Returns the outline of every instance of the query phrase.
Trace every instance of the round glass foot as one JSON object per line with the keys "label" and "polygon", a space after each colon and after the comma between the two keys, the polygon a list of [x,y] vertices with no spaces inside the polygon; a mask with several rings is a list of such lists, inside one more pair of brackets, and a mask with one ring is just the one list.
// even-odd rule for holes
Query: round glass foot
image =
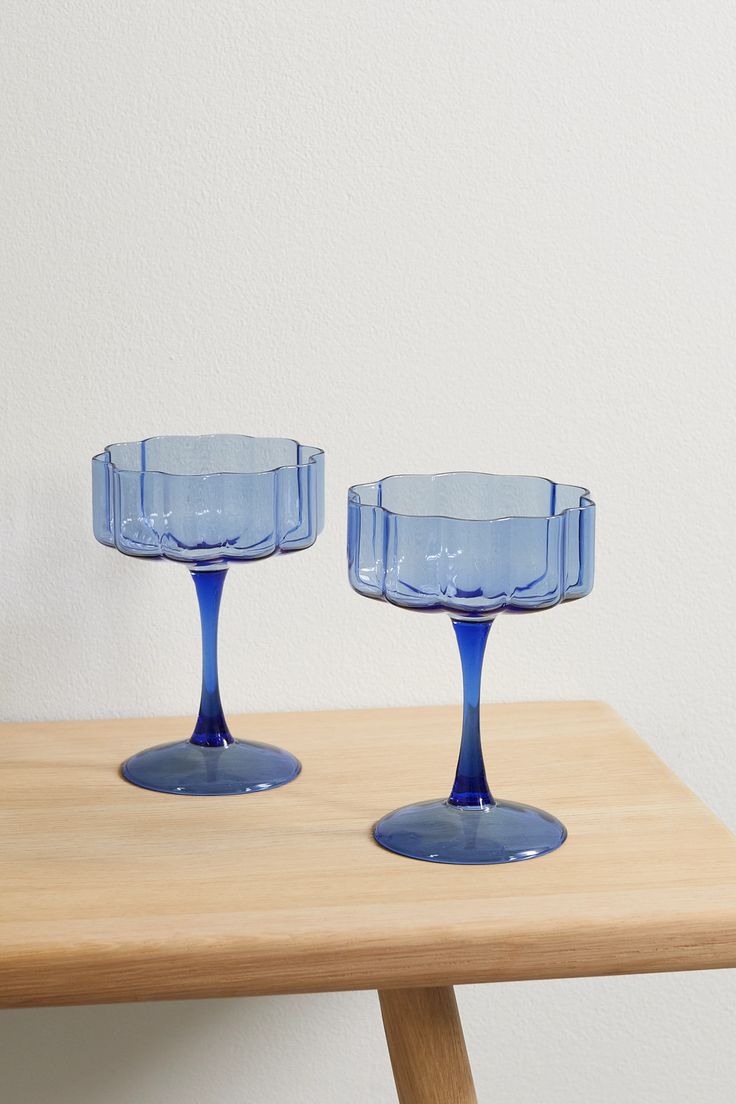
{"label": "round glass foot", "polygon": [[232,744],[221,747],[199,746],[185,740],[149,748],[132,756],[121,767],[123,778],[138,786],[164,793],[196,795],[200,796],[241,794],[271,789],[292,781],[301,771],[301,763],[287,751],[267,744],[235,740]]}
{"label": "round glass foot", "polygon": [[432,862],[454,864],[497,864],[522,861],[540,856],[557,849],[566,840],[567,830],[553,815],[534,807],[509,801],[499,801],[492,806],[470,808],[453,805],[446,800],[434,800],[402,807],[383,817],[374,827],[374,837],[382,847],[404,856]]}

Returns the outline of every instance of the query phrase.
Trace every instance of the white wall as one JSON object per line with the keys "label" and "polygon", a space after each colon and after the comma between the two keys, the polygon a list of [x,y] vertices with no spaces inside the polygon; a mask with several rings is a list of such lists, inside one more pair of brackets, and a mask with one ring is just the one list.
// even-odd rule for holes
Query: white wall
{"label": "white wall", "polygon": [[[610,701],[731,826],[736,825],[733,654],[736,595],[733,573],[734,356],[736,15],[730,2],[598,2],[225,0],[148,2],[5,0],[1,16],[2,313],[5,317],[2,434],[2,714],[6,720],[193,712],[199,663],[194,594],[185,570],[124,560],[95,544],[90,531],[89,456],[108,441],[164,432],[237,431],[294,435],[328,450],[328,525],[310,554],[231,573],[222,618],[222,680],[230,711],[458,701],[459,675],[450,626],[363,601],[349,591],[343,562],[346,484],[395,471],[459,468],[537,472],[588,484],[599,504],[598,583],[590,599],[544,617],[499,623],[489,658],[485,700],[597,697]],[[346,995],[0,1014],[0,1097],[9,1104],[317,1103],[364,1104],[393,1099],[375,996]],[[459,994],[482,1102],[727,1102],[736,1076],[733,976],[716,973],[468,988]]]}

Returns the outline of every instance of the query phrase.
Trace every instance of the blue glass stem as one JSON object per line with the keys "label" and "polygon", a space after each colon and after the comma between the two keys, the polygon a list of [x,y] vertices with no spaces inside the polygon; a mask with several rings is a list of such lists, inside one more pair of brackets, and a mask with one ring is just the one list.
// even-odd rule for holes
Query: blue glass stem
{"label": "blue glass stem", "polygon": [[462,667],[464,696],[462,738],[455,780],[449,801],[452,805],[470,808],[483,808],[496,805],[487,783],[482,751],[480,727],[480,689],[485,648],[492,622],[468,622],[453,619],[453,626],[459,647]]}
{"label": "blue glass stem", "polygon": [[220,699],[217,656],[217,637],[220,602],[227,570],[191,571],[197,593],[200,612],[202,635],[202,683],[200,708],[191,743],[205,747],[223,747],[234,743],[225,719]]}

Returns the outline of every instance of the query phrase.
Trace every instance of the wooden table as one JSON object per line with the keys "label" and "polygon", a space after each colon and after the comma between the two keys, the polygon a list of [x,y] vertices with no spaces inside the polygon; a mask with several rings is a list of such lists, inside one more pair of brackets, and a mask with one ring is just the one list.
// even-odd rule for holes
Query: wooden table
{"label": "wooden table", "polygon": [[578,702],[486,706],[483,710],[489,772],[496,793],[553,810],[569,828],[569,839],[561,849],[545,858],[501,867],[452,867],[403,859],[374,845],[369,829],[379,815],[399,805],[447,793],[454,765],[460,714],[458,707],[241,716],[233,720],[233,734],[285,745],[302,759],[304,772],[292,785],[261,794],[213,799],[163,795],[128,786],[117,775],[119,761],[140,748],[182,736],[191,721],[179,719],[119,720],[1,726],[0,1007],[11,1007],[292,993],[378,988],[401,1104],[466,1104],[475,1098],[452,988],[453,984],[736,966],[736,840],[606,704]]}

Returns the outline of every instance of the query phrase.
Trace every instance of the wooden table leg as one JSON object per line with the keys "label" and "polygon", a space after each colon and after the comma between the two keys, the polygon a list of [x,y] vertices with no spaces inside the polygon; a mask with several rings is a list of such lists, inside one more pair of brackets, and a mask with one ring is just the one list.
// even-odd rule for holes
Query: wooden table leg
{"label": "wooden table leg", "polygon": [[379,996],[385,1032],[400,1104],[478,1104],[453,987],[380,990]]}

